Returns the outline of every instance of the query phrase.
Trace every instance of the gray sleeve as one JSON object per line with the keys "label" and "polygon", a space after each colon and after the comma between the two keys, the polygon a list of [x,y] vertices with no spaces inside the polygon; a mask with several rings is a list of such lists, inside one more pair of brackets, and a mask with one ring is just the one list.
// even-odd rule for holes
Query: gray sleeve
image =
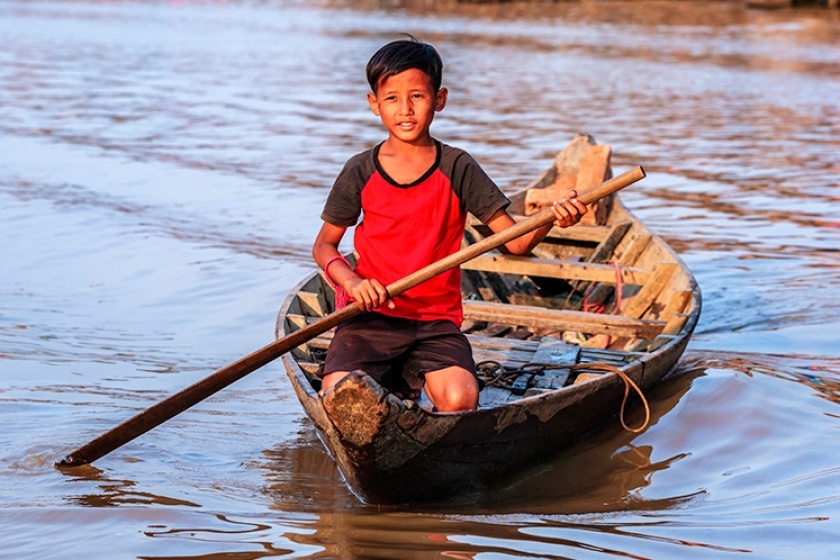
{"label": "gray sleeve", "polygon": [[510,201],[476,161],[466,152],[460,151],[455,156],[452,172],[451,179],[458,195],[465,210],[472,214],[481,221],[486,223],[497,211],[509,207]]}
{"label": "gray sleeve", "polygon": [[323,210],[321,216],[324,221],[340,227],[350,227],[356,224],[361,213],[361,192],[367,180],[364,171],[364,159],[365,153],[354,156],[348,161],[337,177],[329,194]]}

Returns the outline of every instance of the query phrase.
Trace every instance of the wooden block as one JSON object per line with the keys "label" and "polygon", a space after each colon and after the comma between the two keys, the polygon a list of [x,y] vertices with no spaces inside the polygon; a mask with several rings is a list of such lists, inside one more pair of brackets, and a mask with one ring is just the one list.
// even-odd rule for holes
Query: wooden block
{"label": "wooden block", "polygon": [[611,173],[610,171],[611,145],[596,145],[588,148],[582,160],[578,174],[576,184],[578,189],[582,191],[598,185],[608,178]]}
{"label": "wooden block", "polygon": [[573,175],[560,175],[553,184],[541,189],[530,189],[526,192],[525,203],[525,215],[529,216],[537,213],[545,208],[549,207],[554,201],[564,197],[570,190],[575,189],[576,183],[576,177]]}
{"label": "wooden block", "polygon": [[[577,176],[576,189],[580,192],[600,184],[612,175],[610,167],[611,147],[607,145],[596,145],[588,148],[582,160]],[[605,224],[612,201],[612,194],[590,205],[587,214],[583,216],[580,223],[584,224],[599,225]]]}
{"label": "wooden block", "polygon": [[596,145],[596,142],[592,136],[584,134],[579,134],[555,157],[554,166],[557,171],[558,175],[567,175],[576,176],[580,168],[581,162],[589,147]]}

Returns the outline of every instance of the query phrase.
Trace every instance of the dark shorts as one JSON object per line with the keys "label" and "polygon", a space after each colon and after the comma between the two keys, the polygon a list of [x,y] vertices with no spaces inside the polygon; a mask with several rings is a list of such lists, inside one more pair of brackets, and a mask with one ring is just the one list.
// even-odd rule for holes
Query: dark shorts
{"label": "dark shorts", "polygon": [[403,398],[417,398],[425,381],[425,374],[452,366],[459,366],[475,374],[475,366],[470,345],[466,337],[455,324],[448,320],[422,321],[390,317],[375,313],[365,313],[349,320],[338,327],[328,351],[323,370],[324,374],[339,371],[362,370],[382,385]]}

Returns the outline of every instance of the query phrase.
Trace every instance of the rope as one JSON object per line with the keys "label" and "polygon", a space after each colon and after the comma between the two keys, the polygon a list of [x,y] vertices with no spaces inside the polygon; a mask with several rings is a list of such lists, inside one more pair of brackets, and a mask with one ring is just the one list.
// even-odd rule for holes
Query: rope
{"label": "rope", "polygon": [[[501,387],[509,390],[516,378],[524,374],[530,374],[532,378],[547,371],[557,369],[584,370],[591,370],[602,371],[616,374],[624,383],[625,389],[619,413],[619,419],[623,428],[630,433],[640,433],[648,427],[650,422],[650,409],[648,401],[639,387],[630,377],[618,368],[602,362],[595,362],[561,365],[527,364],[518,369],[506,368],[498,361],[488,360],[477,364],[476,369],[485,385]],[[625,411],[631,388],[639,395],[645,411],[645,418],[641,425],[635,428],[629,427],[625,420]],[[492,373],[492,378],[487,377]]]}
{"label": "rope", "polygon": [[[624,383],[625,387],[624,396],[621,403],[619,419],[623,428],[630,433],[639,433],[646,429],[649,425],[650,419],[650,409],[648,401],[639,387],[629,376],[619,369],[606,363],[596,362],[575,364],[569,366],[571,370],[585,369],[594,369],[613,373],[619,376]],[[626,404],[629,398],[631,386],[639,396],[643,405],[645,412],[645,419],[639,427],[635,428],[631,428],[626,424],[625,417],[625,412]]]}

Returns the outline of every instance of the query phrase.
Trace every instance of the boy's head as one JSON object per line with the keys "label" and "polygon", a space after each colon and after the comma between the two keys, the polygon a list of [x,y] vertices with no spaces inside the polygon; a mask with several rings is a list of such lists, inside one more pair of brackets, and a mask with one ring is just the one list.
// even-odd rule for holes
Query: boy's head
{"label": "boy's head", "polygon": [[429,76],[434,92],[441,88],[443,63],[435,48],[409,35],[407,39],[393,41],[380,48],[371,58],[366,67],[367,78],[373,93],[377,94],[379,87],[383,81],[390,77],[410,69],[418,69]]}

